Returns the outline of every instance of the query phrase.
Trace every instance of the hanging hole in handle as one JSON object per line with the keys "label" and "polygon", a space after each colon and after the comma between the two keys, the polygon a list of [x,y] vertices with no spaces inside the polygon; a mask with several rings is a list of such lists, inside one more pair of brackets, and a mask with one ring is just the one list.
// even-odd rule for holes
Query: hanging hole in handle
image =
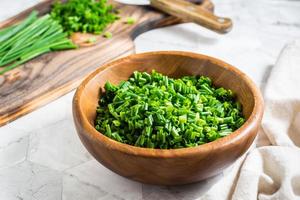
{"label": "hanging hole in handle", "polygon": [[186,0],[197,5],[201,5],[203,2],[203,0]]}

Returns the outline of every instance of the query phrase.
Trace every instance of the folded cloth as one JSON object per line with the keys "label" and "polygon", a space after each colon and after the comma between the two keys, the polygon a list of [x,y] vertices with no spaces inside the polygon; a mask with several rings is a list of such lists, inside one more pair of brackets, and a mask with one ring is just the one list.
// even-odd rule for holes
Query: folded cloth
{"label": "folded cloth", "polygon": [[[266,200],[277,199],[279,200],[300,199],[300,147],[300,109],[300,41],[295,41],[284,48],[279,57],[278,60],[271,73],[265,89],[264,97],[265,103],[265,112],[262,124],[262,128],[259,133],[267,136],[270,142],[258,142],[257,148],[249,151],[242,162],[237,162],[231,171],[220,181],[210,188],[210,190],[199,199],[206,200],[235,199],[236,200]],[[261,139],[266,137],[257,137]]]}
{"label": "folded cloth", "polygon": [[294,148],[278,146],[264,146],[256,149],[249,154],[243,164],[233,193],[232,199],[237,200],[255,200],[253,199],[266,200],[277,199],[279,200],[300,199],[300,148]]}
{"label": "folded cloth", "polygon": [[263,128],[270,141],[273,145],[288,146],[296,146],[300,147],[300,40],[287,45],[282,52],[278,60],[276,65],[272,71],[266,87],[264,97],[266,106],[264,119],[262,123]]}

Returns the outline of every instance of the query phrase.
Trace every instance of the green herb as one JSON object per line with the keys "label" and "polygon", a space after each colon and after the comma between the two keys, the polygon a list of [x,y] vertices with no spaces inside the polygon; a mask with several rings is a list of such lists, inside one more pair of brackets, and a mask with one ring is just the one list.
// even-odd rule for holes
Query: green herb
{"label": "green herb", "polygon": [[1,30],[0,33],[0,43],[1,43],[5,40],[12,36],[21,30],[25,27],[32,23],[33,21],[37,19],[37,12],[34,11],[23,21],[18,25],[11,26]]}
{"label": "green herb", "polygon": [[105,28],[119,18],[116,13],[112,5],[108,5],[106,0],[70,0],[65,3],[58,1],[54,3],[51,12],[51,16],[61,24],[66,32],[70,34],[74,32],[92,33],[97,34],[101,34]]}
{"label": "green herb", "polygon": [[44,53],[57,50],[77,48],[68,38],[66,34],[63,31],[61,26],[48,15],[46,15],[40,18],[37,17],[37,12],[33,11],[24,21],[19,24],[5,29],[0,31],[0,75],[17,67],[27,61]]}
{"label": "green herb", "polygon": [[106,31],[103,35],[104,37],[110,39],[108,38],[112,38],[112,33],[108,31]]}
{"label": "green herb", "polygon": [[97,38],[96,37],[92,37],[88,39],[87,40],[88,43],[93,43],[97,42]]}
{"label": "green herb", "polygon": [[95,122],[95,128],[100,132],[111,138],[120,142],[141,147],[167,149],[189,147],[197,146],[217,139],[228,135],[238,128],[244,123],[244,119],[242,115],[241,105],[236,101],[232,92],[223,88],[213,88],[212,81],[207,77],[186,76],[179,79],[173,79],[153,71],[151,75],[145,72],[134,72],[132,77],[116,86],[108,82],[105,85],[105,92],[101,90],[101,94]]}
{"label": "green herb", "polygon": [[131,17],[127,17],[126,19],[126,23],[131,25],[135,23],[137,21],[135,19]]}

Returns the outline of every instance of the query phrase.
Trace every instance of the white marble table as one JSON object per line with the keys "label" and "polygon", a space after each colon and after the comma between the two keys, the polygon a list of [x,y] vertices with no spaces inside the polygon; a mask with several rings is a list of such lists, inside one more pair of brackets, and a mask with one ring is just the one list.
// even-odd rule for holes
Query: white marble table
{"label": "white marble table", "polygon": [[[202,195],[214,184],[218,184],[218,180],[226,177],[226,172],[218,176],[196,184],[177,187],[162,187],[145,185],[126,179],[115,174],[96,162],[82,146],[76,134],[72,120],[71,102],[74,91],[55,101],[5,126],[0,128],[0,200],[36,199],[41,200],[56,200],[63,199],[67,200],[108,199],[143,199],[147,200],[168,199],[196,199]],[[234,28],[228,35],[218,35],[194,24],[186,24],[150,31],[138,37],[135,42],[137,52],[156,50],[180,50],[198,52],[218,57],[236,66],[248,74],[262,89],[281,49],[285,44],[300,36],[300,1],[268,0],[224,0],[214,1],[216,6],[216,12],[231,17],[234,21]],[[32,5],[39,0],[0,0],[0,21]]]}

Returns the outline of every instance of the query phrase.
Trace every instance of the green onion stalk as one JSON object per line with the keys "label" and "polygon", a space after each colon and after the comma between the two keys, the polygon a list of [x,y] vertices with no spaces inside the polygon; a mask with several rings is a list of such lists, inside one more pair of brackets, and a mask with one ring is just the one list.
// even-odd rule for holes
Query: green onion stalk
{"label": "green onion stalk", "polygon": [[4,29],[0,30],[0,75],[5,73],[36,57],[45,53],[58,50],[73,49],[78,47],[69,40],[67,34],[63,32],[63,28],[59,23],[52,19],[50,15],[45,15],[39,18],[36,11],[33,11],[25,20],[18,24]]}

